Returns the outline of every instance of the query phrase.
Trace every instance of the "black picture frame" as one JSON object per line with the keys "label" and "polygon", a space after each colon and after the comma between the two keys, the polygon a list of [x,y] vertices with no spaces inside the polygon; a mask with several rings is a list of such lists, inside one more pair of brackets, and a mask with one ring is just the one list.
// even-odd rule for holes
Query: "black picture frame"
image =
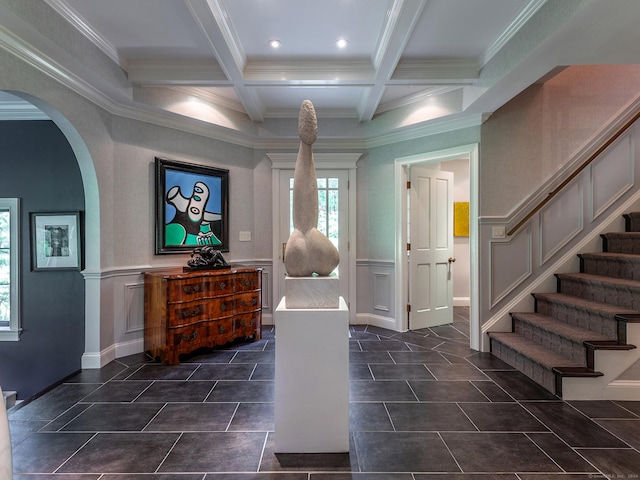
{"label": "black picture frame", "polygon": [[209,245],[223,252],[229,252],[228,210],[229,194],[229,170],[216,168],[156,157],[155,161],[156,183],[156,254],[167,254],[189,252],[200,246]]}
{"label": "black picture frame", "polygon": [[82,252],[80,217],[80,212],[31,212],[30,216],[31,222],[31,252],[32,270],[36,271],[57,270],[81,270]]}

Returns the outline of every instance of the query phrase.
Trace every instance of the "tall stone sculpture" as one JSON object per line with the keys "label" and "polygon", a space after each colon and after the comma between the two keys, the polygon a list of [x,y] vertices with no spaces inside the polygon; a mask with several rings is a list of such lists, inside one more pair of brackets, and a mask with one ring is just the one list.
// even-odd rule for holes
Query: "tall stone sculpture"
{"label": "tall stone sculpture", "polygon": [[294,230],[288,240],[285,250],[285,267],[288,275],[292,277],[307,277],[316,274],[320,276],[328,276],[339,263],[339,255],[338,251],[328,238],[317,229],[318,217],[318,198],[317,181],[312,146],[317,138],[317,120],[313,104],[308,99],[301,103],[298,127],[300,140],[301,140],[294,173],[293,202],[293,222]]}

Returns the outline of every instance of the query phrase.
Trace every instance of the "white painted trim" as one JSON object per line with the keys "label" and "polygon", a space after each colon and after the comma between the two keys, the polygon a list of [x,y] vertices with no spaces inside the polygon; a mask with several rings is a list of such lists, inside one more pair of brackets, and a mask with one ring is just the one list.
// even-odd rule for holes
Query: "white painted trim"
{"label": "white painted trim", "polygon": [[442,162],[456,159],[467,158],[469,162],[470,184],[470,230],[469,234],[470,256],[470,347],[480,351],[481,341],[481,329],[479,315],[479,274],[478,267],[479,261],[478,232],[478,173],[479,151],[478,144],[471,144],[443,150],[399,158],[395,159],[395,230],[396,234],[395,247],[396,258],[395,297],[395,308],[396,316],[394,329],[398,331],[407,331],[407,313],[405,308],[407,296],[407,276],[408,266],[406,265],[404,251],[407,237],[406,224],[406,183],[405,166],[413,164]]}
{"label": "white painted trim", "polygon": [[22,281],[20,272],[21,264],[21,251],[20,247],[21,229],[21,203],[20,198],[0,198],[0,209],[9,212],[9,247],[10,251],[9,266],[10,283],[9,288],[9,301],[10,309],[8,329],[3,328],[0,332],[0,341],[19,341],[21,330],[21,317],[20,286]]}
{"label": "white painted trim", "polygon": [[455,297],[454,296],[453,301],[454,306],[462,306],[466,307],[470,306],[470,297]]}
{"label": "white painted trim", "polygon": [[356,316],[356,325],[369,325],[390,330],[391,331],[402,331],[397,329],[397,323],[395,318],[382,316],[369,313],[358,313]]}
{"label": "white painted trim", "polygon": [[[114,345],[115,357],[116,359],[144,352],[144,338],[137,339],[118,343]],[[110,355],[111,350],[110,348],[109,353]]]}
{"label": "white painted trim", "polygon": [[483,66],[507,44],[517,33],[537,12],[548,0],[531,0],[529,4],[525,7],[511,24],[489,48],[485,51],[481,57],[480,65]]}

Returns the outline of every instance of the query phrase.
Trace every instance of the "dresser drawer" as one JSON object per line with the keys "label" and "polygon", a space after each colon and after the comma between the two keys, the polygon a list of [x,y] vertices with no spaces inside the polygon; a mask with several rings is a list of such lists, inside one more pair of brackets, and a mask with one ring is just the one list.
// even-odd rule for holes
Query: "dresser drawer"
{"label": "dresser drawer", "polygon": [[257,311],[248,313],[237,315],[233,318],[233,329],[235,337],[240,337],[244,336],[247,337],[252,335],[255,333],[257,325],[259,324],[261,312]]}
{"label": "dresser drawer", "polygon": [[181,353],[187,352],[199,348],[203,341],[205,341],[209,336],[209,326],[205,321],[191,325],[177,328],[169,329],[168,334],[167,342],[175,347],[180,347]]}
{"label": "dresser drawer", "polygon": [[186,302],[168,305],[168,327],[177,327],[185,325],[188,325],[199,322],[209,317],[208,305],[207,301],[199,300],[200,301]]}
{"label": "dresser drawer", "polygon": [[236,313],[250,312],[255,310],[261,307],[261,299],[260,292],[251,292],[247,293],[243,293],[236,296],[237,301],[236,306]]}
{"label": "dresser drawer", "polygon": [[251,272],[246,272],[244,273],[238,273],[235,277],[234,281],[235,285],[235,292],[243,292],[255,290],[260,288],[259,277],[257,273]]}
{"label": "dresser drawer", "polygon": [[222,317],[233,315],[236,309],[237,299],[231,295],[226,296],[210,298],[190,302],[174,303],[168,305],[168,327],[174,327],[195,323],[207,319]]}
{"label": "dresser drawer", "polygon": [[186,301],[208,296],[223,295],[232,293],[233,289],[233,281],[231,277],[225,276],[220,278],[212,277],[203,277],[179,279],[168,283],[168,302]]}

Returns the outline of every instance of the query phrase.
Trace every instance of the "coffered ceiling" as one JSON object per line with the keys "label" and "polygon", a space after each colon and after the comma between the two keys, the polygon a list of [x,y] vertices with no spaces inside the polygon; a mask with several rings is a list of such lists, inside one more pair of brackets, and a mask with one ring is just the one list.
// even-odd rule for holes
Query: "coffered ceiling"
{"label": "coffered ceiling", "polygon": [[[99,46],[127,72],[129,79],[137,85],[187,89],[203,98],[245,113],[254,121],[260,122],[269,117],[295,116],[302,100],[311,99],[317,111],[333,117],[352,117],[364,121],[371,120],[376,114],[473,84],[483,66],[545,1],[540,0],[134,0],[45,0]],[[346,47],[340,49],[335,42],[341,38],[347,41]],[[269,46],[271,39],[280,41],[279,49]]]}
{"label": "coffered ceiling", "polygon": [[[640,63],[640,0],[42,0],[28,4],[44,16],[61,15],[40,32],[20,3],[0,0],[0,48],[8,49],[111,112],[248,145],[288,138],[295,141],[292,125],[302,100],[311,99],[323,124],[323,137],[381,144],[479,124],[486,117],[523,90],[569,64]],[[12,115],[25,119],[30,114],[19,98],[2,96],[0,91],[0,119]],[[73,49],[81,34],[96,47]],[[279,40],[279,48],[270,47],[271,40]],[[346,39],[344,49],[335,43]]]}

